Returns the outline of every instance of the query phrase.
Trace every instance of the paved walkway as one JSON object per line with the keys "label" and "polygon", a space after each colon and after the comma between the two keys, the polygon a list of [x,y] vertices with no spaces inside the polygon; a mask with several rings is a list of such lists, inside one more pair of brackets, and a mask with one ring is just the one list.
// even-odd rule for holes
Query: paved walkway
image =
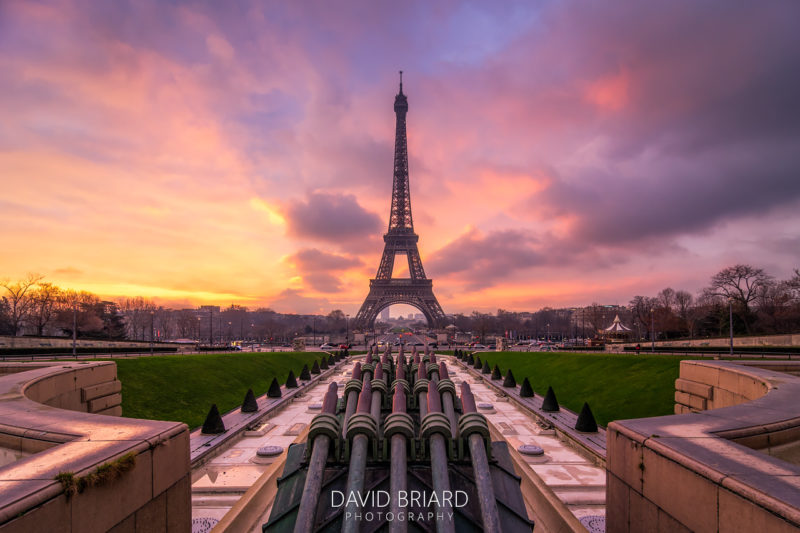
{"label": "paved walkway", "polygon": [[[320,412],[323,397],[331,381],[335,380],[340,386],[340,393],[350,374],[354,363],[350,361],[333,370],[332,374],[321,379],[303,394],[292,398],[283,409],[273,417],[265,419],[252,431],[246,431],[223,451],[192,472],[192,503],[193,531],[199,532],[208,531],[203,524],[211,526],[221,519],[277,457],[259,457],[256,451],[265,446],[279,446],[285,449],[305,431],[314,416]],[[203,437],[192,438],[192,444],[198,444]],[[259,398],[259,408],[267,399]],[[265,508],[265,522],[270,510]],[[241,413],[231,413],[235,418]],[[255,531],[261,532],[260,524]]]}
{"label": "paved walkway", "polygon": [[[541,427],[533,414],[509,401],[508,397],[502,397],[481,378],[473,375],[461,366],[455,364],[450,360],[447,367],[457,388],[465,379],[469,383],[479,405],[479,410],[501,433],[507,442],[516,449],[523,445],[537,445],[545,451],[543,456],[523,456],[531,468],[555,493],[579,519],[588,516],[605,516],[605,469],[597,466],[586,456],[557,437],[554,430]],[[481,403],[492,404],[492,409],[481,408]]]}

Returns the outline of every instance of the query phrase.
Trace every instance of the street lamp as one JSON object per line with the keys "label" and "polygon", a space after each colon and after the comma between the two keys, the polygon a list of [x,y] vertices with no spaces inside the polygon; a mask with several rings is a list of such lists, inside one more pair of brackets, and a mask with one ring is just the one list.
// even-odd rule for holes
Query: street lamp
{"label": "street lamp", "polygon": [[209,347],[213,346],[214,342],[213,341],[213,310],[210,305],[209,308]]}
{"label": "street lamp", "polygon": [[549,344],[550,340],[550,324],[548,323],[546,324],[547,332],[547,341]]}
{"label": "street lamp", "polygon": [[153,355],[154,351],[154,347],[153,342],[154,344],[154,311],[150,310],[151,322],[151,329],[150,344],[150,348],[151,356]]}
{"label": "street lamp", "polygon": [[730,343],[730,356],[733,357],[733,332],[732,309],[732,304],[733,298],[728,297],[729,307],[729,321]]}
{"label": "street lamp", "polygon": [[349,315],[346,315],[346,334],[345,345],[348,346],[349,346]]}
{"label": "street lamp", "polygon": [[650,308],[651,318],[651,352],[654,353],[655,351],[655,339],[654,318],[654,308]]}

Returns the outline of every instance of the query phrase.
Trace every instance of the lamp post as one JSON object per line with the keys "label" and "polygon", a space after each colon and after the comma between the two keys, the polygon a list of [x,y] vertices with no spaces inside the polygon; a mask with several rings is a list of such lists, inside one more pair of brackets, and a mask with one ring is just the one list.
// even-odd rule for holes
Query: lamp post
{"label": "lamp post", "polygon": [[651,317],[651,352],[654,353],[655,351],[655,339],[654,318],[654,309],[652,308],[650,309]]}
{"label": "lamp post", "polygon": [[151,326],[150,345],[150,349],[151,357],[154,353],[154,311],[152,310],[150,311],[151,321]]}
{"label": "lamp post", "polygon": [[210,305],[209,308],[209,347],[213,346],[214,342],[213,341],[213,310]]}
{"label": "lamp post", "polygon": [[729,321],[730,343],[730,356],[733,357],[733,332],[732,309],[732,303],[733,299],[728,297],[729,307]]}
{"label": "lamp post", "polygon": [[200,341],[200,330],[201,322],[202,318],[198,316],[197,319],[197,324],[196,337],[198,341],[198,345]]}
{"label": "lamp post", "polygon": [[547,341],[549,344],[550,340],[550,324],[548,323],[546,324],[547,332]]}
{"label": "lamp post", "polygon": [[346,334],[345,345],[348,346],[349,346],[349,315],[346,315]]}
{"label": "lamp post", "polygon": [[75,301],[73,307],[73,338],[72,347],[73,357],[77,358],[76,342],[77,336],[77,301]]}

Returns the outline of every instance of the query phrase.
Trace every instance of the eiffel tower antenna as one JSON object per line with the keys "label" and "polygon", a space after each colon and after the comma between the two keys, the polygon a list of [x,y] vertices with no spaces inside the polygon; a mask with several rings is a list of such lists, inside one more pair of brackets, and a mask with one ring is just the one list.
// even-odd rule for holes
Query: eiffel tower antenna
{"label": "eiffel tower antenna", "polygon": [[[417,246],[419,238],[414,231],[410,196],[406,126],[406,116],[408,109],[407,97],[402,93],[402,71],[400,71],[400,84],[399,93],[395,96],[394,109],[396,116],[396,130],[392,195],[388,229],[384,237],[385,246],[375,279],[370,280],[370,291],[355,318],[354,325],[365,329],[372,326],[379,312],[385,308],[394,304],[408,304],[420,310],[426,318],[430,327],[437,327],[444,323],[445,315],[432,290],[432,280],[427,278],[424,271]],[[409,278],[392,278],[395,259],[398,254],[407,256],[409,270]]]}

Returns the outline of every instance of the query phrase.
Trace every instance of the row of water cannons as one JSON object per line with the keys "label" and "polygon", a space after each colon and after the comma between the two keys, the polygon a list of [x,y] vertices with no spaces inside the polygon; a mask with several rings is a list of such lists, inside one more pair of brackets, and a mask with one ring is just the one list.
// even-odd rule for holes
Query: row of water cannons
{"label": "row of water cannons", "polygon": [[[492,370],[487,360],[482,362],[479,356],[456,348],[454,355],[468,366],[485,374],[491,374],[492,381],[503,380],[502,387],[516,389],[517,383],[510,368],[507,372],[504,379],[497,363]],[[598,432],[598,426],[588,403],[585,401],[575,425],[577,431],[589,433]],[[561,410],[552,386],[549,385],[541,406],[542,411],[555,413]],[[519,397],[524,398],[534,398],[534,391],[528,378],[525,376],[519,391]]]}
{"label": "row of water cannons", "polygon": [[[320,361],[315,360],[309,369],[308,363],[304,365],[297,378],[292,370],[290,370],[285,383],[286,390],[299,388],[298,380],[307,382],[312,380],[312,375],[318,375],[329,369],[337,363],[348,357],[349,353],[348,349],[344,349],[330,354],[326,357],[322,357]],[[226,432],[224,422],[216,404],[212,405],[201,430],[202,434],[217,434]],[[240,412],[247,413],[257,412],[259,408],[252,387],[246,393]],[[265,395],[269,398],[281,398],[282,392],[278,379],[274,377]]]}
{"label": "row of water cannons", "polygon": [[[467,382],[461,384],[459,397],[444,362],[437,361],[435,354],[426,349],[422,357],[414,348],[408,361],[401,345],[397,360],[393,359],[389,348],[379,357],[377,347],[370,348],[364,363],[356,363],[339,399],[337,382],[329,385],[320,413],[311,422],[307,444],[308,467],[294,532],[313,532],[327,462],[346,464],[348,473],[345,495],[364,493],[367,459],[372,465],[389,463],[390,494],[399,494],[408,490],[408,461],[430,463],[433,490],[438,494],[452,493],[448,471],[448,460],[471,462],[485,531],[500,531],[500,521],[490,472],[491,440],[487,420],[477,411],[474,397]],[[358,521],[345,519],[341,530],[347,533],[358,531]],[[444,501],[436,504],[436,511],[447,515],[453,511],[451,502]],[[437,530],[452,532],[455,528],[453,520],[437,523]],[[391,531],[406,531],[406,521],[393,521],[388,524]],[[357,503],[348,499],[344,512],[347,517],[358,511]],[[403,509],[393,497],[390,512],[397,516]],[[391,411],[381,420],[381,410]],[[418,412],[418,421],[410,416]]]}

